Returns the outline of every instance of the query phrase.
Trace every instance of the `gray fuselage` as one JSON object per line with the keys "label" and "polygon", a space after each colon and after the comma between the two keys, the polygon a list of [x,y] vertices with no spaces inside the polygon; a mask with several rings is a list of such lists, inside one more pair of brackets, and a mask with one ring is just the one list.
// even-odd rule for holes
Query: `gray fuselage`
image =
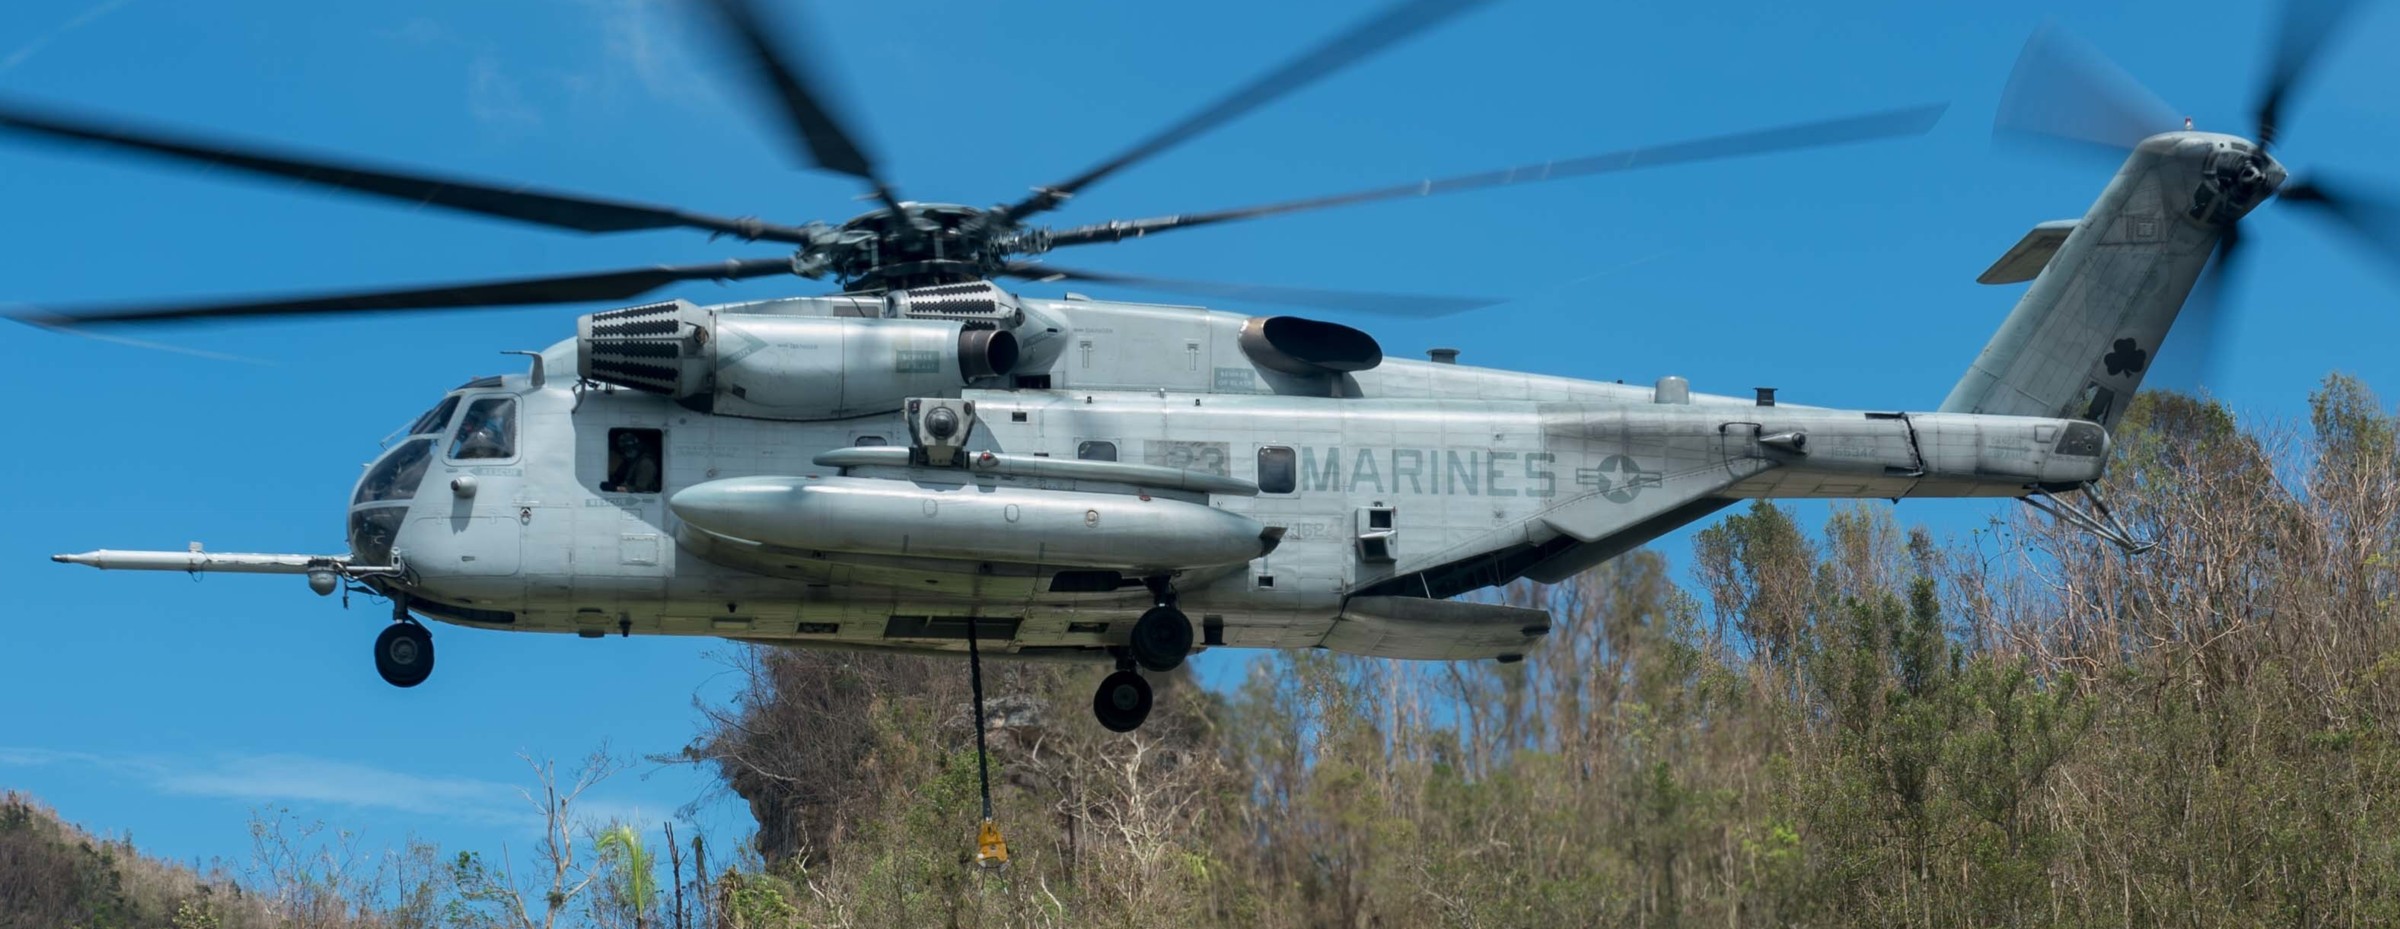
{"label": "gray fuselage", "polygon": [[[1394,359],[1359,372],[1292,375],[1252,361],[1238,342],[1249,317],[1194,308],[1019,298],[1056,344],[1028,338],[1027,357],[1048,363],[951,392],[980,409],[968,449],[1061,459],[1105,457],[1259,482],[1256,496],[1165,491],[923,468],[839,469],[813,463],[828,450],[910,442],[898,410],[824,421],[783,421],[700,412],[666,397],[561,375],[488,378],[455,392],[455,410],[386,454],[428,442],[423,478],[404,501],[362,486],[353,514],[353,559],[404,564],[405,575],[382,582],[422,614],[466,625],[523,630],[723,636],[841,647],[963,648],[943,617],[1012,617],[1013,629],[990,647],[1029,654],[1091,652],[1119,642],[1150,590],[1057,591],[1050,582],[1065,565],[755,545],[692,531],[674,512],[677,492],[726,479],[872,480],[925,498],[917,534],[1008,532],[964,520],[970,495],[1111,493],[1126,506],[1206,505],[1282,530],[1279,544],[1250,561],[1174,570],[1171,584],[1208,645],[1330,648],[1400,657],[1457,658],[1521,654],[1547,627],[1392,633],[1384,618],[1345,608],[1356,597],[1444,598],[1519,577],[1555,580],[1745,497],[2020,496],[2035,484],[2071,485],[2097,476],[2107,445],[2094,426],[2053,418],[1823,410],[1687,392],[1675,378],[1653,388]],[[656,430],[662,459],[656,492],[612,492],[610,436],[626,430]],[[477,400],[514,399],[514,434],[505,458],[452,459]],[[750,314],[829,315],[855,309],[839,297],[718,308]],[[577,372],[579,344],[568,340],[544,354],[545,372]],[[1112,532],[1121,519],[1094,522],[1045,532]]]}

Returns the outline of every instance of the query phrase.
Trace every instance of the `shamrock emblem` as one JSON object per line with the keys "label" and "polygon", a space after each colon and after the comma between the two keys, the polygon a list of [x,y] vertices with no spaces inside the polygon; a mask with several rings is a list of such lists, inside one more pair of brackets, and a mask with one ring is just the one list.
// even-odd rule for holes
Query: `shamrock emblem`
{"label": "shamrock emblem", "polygon": [[2136,342],[2130,338],[2123,338],[2113,343],[2113,350],[2103,358],[2107,373],[2112,376],[2136,374],[2142,371],[2146,364],[2148,352],[2138,348]]}

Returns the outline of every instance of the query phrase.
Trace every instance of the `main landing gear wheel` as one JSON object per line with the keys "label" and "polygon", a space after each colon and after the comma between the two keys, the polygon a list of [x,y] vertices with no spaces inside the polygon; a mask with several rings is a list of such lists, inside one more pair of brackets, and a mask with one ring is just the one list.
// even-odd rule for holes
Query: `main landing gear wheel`
{"label": "main landing gear wheel", "polygon": [[1156,672],[1169,671],[1181,665],[1193,646],[1194,638],[1192,627],[1187,616],[1173,605],[1160,605],[1142,614],[1134,624],[1128,644],[1132,656],[1141,667]]}
{"label": "main landing gear wheel", "polygon": [[414,687],[428,678],[433,669],[435,656],[430,633],[422,626],[412,622],[398,622],[386,627],[375,641],[375,661],[377,672],[389,684],[403,688]]}
{"label": "main landing gear wheel", "polygon": [[1131,732],[1142,724],[1152,708],[1153,694],[1151,685],[1135,671],[1121,670],[1111,674],[1101,682],[1093,702],[1094,713],[1101,725],[1114,732]]}

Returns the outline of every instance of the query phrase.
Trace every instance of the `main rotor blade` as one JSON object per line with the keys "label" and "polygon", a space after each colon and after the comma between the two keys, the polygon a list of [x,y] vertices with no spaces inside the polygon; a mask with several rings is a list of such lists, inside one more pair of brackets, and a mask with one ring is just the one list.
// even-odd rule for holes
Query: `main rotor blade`
{"label": "main rotor blade", "polygon": [[517,187],[503,187],[464,179],[365,166],[53,112],[0,103],[0,131],[58,142],[91,144],[179,163],[226,168],[390,199],[583,232],[609,232],[685,227],[744,237],[801,244],[811,241],[807,230],[744,219],[716,217],[670,208]]}
{"label": "main rotor blade", "polygon": [[1160,231],[1390,199],[1418,197],[1776,152],[1861,142],[1880,138],[1924,134],[1934,125],[1948,104],[1936,104],[1753,131],[1438,179],[1432,179],[1348,193],[1195,214],[1183,214],[1089,225],[1052,232],[1051,247],[1119,241]]}
{"label": "main rotor blade", "polygon": [[2356,4],[2354,0],[2285,0],[2282,5],[2273,56],[2256,114],[2258,139],[2262,146],[2272,145],[2282,127],[2283,109],[2292,91],[2300,85],[2321,54],[2327,41]]}
{"label": "main rotor blade", "polygon": [[752,63],[757,81],[781,104],[784,119],[812,164],[819,168],[865,180],[874,188],[874,194],[897,214],[905,214],[891,188],[880,175],[874,161],[814,88],[792,56],[777,48],[770,29],[752,0],[708,0],[729,42]]}
{"label": "main rotor blade", "polygon": [[1114,284],[1145,290],[1186,294],[1277,305],[1308,307],[1393,316],[1436,317],[1504,303],[1502,299],[1391,294],[1166,279],[1064,268],[1043,263],[1012,263],[1001,273],[1040,282],[1067,280]]}
{"label": "main rotor blade", "polygon": [[1197,112],[1066,181],[1037,190],[1035,194],[1001,210],[996,219],[1005,224],[1053,208],[1097,181],[1223,124],[1489,0],[1409,0],[1386,9],[1311,50],[1265,74]]}
{"label": "main rotor blade", "polygon": [[789,257],[732,260],[702,265],[664,266],[546,277],[455,284],[374,292],[324,294],[264,300],[116,307],[14,315],[13,320],[47,328],[75,329],[87,326],[277,316],[303,316],[347,313],[537,305],[627,299],[675,282],[694,280],[730,280],[789,274],[793,271]]}
{"label": "main rotor blade", "polygon": [[2338,186],[2328,183],[2322,174],[2314,174],[2284,185],[2277,199],[2311,210],[2335,222],[2385,265],[2387,270],[2400,272],[2400,197],[2379,193],[2370,193],[2347,181]]}
{"label": "main rotor blade", "polygon": [[2038,29],[2019,54],[1994,122],[1994,136],[2053,140],[2121,152],[2130,149],[2148,136],[2173,130],[2181,124],[2174,109],[2095,48],[2052,22]]}

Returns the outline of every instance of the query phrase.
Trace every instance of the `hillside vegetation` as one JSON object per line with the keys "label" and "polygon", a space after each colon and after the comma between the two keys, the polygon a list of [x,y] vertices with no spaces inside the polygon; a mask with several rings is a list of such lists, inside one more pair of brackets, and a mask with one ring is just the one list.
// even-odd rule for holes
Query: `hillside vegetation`
{"label": "hillside vegetation", "polygon": [[[678,757],[713,768],[758,819],[753,847],[736,853],[690,837],[661,849],[585,844],[569,874],[596,877],[580,897],[509,896],[475,855],[416,853],[440,864],[354,908],[377,925],[894,926],[2362,926],[2400,924],[2400,564],[2400,486],[2394,417],[2357,383],[2335,377],[2315,396],[2308,424],[2246,429],[2221,407],[2172,395],[2143,397],[2122,427],[2109,489],[2134,531],[2161,543],[2138,557],[1997,504],[1987,528],[1950,540],[1902,527],[1888,505],[1843,506],[1816,528],[1767,503],[1737,511],[1699,534],[1683,586],[1660,553],[1635,553],[1562,585],[1501,592],[1555,614],[1551,639],[1523,663],[1411,664],[1307,652],[1263,654],[1238,686],[1218,692],[1169,675],[1151,721],[1134,736],[1109,735],[1087,720],[1089,667],[991,663],[997,810],[1015,860],[996,875],[965,868],[978,814],[964,669],[957,661],[771,649],[744,652],[745,687]],[[144,896],[143,919],[172,911],[180,891]],[[245,899],[285,901],[271,876]],[[0,905],[20,902],[0,859]]]}
{"label": "hillside vegetation", "polygon": [[19,929],[170,927],[177,929],[242,929],[280,925],[260,900],[247,896],[229,877],[200,875],[189,869],[141,856],[127,840],[96,837],[58,819],[54,811],[15,791],[0,791],[0,928]]}

